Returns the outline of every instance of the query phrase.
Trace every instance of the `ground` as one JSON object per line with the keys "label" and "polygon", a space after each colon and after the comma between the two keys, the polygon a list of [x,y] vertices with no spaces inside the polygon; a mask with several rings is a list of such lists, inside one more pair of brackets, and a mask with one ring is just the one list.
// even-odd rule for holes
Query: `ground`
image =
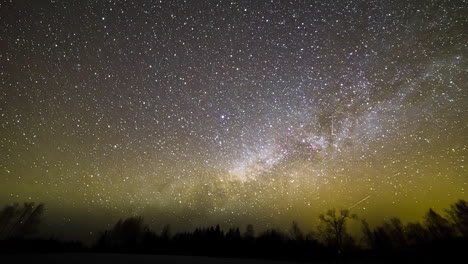
{"label": "ground", "polygon": [[123,263],[137,263],[141,264],[152,263],[179,263],[183,264],[187,263],[196,264],[218,264],[216,263],[231,264],[237,263],[244,264],[282,264],[293,263],[291,262],[271,261],[265,260],[243,259],[213,258],[209,257],[176,256],[158,255],[137,255],[115,254],[101,254],[69,253],[60,254],[35,254],[13,255],[5,255],[0,258],[4,260],[0,262],[5,263],[65,263],[69,264],[82,263],[90,264],[97,263],[101,264],[106,263],[118,264]]}

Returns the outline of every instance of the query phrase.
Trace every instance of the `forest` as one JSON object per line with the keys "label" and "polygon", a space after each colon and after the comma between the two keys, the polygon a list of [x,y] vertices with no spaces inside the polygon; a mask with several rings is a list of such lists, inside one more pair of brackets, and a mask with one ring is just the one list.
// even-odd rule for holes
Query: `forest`
{"label": "forest", "polygon": [[[38,233],[44,211],[44,204],[25,203],[21,206],[17,204],[5,206],[0,213],[0,253],[4,254],[29,252],[38,253],[72,252],[115,253],[201,256],[270,259],[296,261],[315,261],[332,260],[343,261],[361,259],[373,260],[382,259],[413,262],[418,261],[442,261],[463,256],[463,251],[468,245],[468,202],[460,199],[441,214],[429,208],[421,222],[403,223],[399,218],[393,218],[380,224],[379,226],[371,227],[368,222],[347,210],[330,210],[319,216],[320,223],[312,232],[303,232],[297,223],[293,222],[288,230],[272,229],[263,230],[257,233],[254,226],[250,224],[244,229],[235,227],[224,230],[219,226],[201,227],[189,232],[171,232],[171,226],[167,225],[158,232],[146,225],[142,216],[134,216],[121,219],[110,229],[101,231],[97,240],[90,248],[77,241],[59,241],[55,239],[44,239]],[[350,235],[346,225],[351,221],[361,221],[361,235],[356,237]]]}
{"label": "forest", "polygon": [[[37,235],[44,211],[44,204],[25,203],[21,206],[17,204],[5,206],[0,213],[0,253],[11,253],[36,252],[44,253],[59,252],[131,253],[148,254],[177,255],[272,259],[297,261],[362,259],[403,258],[411,262],[420,259],[434,260],[440,258],[457,257],[468,244],[468,202],[460,200],[440,214],[429,208],[421,222],[403,223],[399,218],[393,218],[375,227],[371,227],[368,222],[347,210],[330,210],[319,216],[320,224],[312,231],[304,233],[297,223],[293,222],[288,230],[268,229],[257,233],[252,223],[242,230],[238,227],[222,230],[219,225],[197,228],[191,232],[171,232],[171,225],[166,225],[159,233],[145,224],[143,216],[134,216],[121,219],[110,229],[101,231],[98,239],[90,248],[77,241],[61,241],[41,238]],[[361,236],[355,238],[348,233],[347,226],[348,221],[361,221]]]}

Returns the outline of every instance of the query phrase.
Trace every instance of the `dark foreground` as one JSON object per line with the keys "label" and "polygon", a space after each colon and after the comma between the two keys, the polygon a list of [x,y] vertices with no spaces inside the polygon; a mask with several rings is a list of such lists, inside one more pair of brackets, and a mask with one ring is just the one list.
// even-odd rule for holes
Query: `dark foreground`
{"label": "dark foreground", "polygon": [[53,240],[20,240],[0,241],[0,263],[64,263],[68,264],[79,263],[94,264],[110,263],[114,264],[123,263],[204,263],[208,264],[215,263],[241,263],[250,264],[258,263],[262,264],[275,263],[279,264],[284,263],[361,263],[365,264],[370,263],[462,263],[459,261],[466,258],[466,251],[468,247],[468,237],[435,242],[428,244],[396,249],[364,250],[356,250],[342,255],[332,254],[323,254],[316,256],[318,252],[311,249],[302,251],[303,255],[296,255],[294,250],[285,246],[283,248],[271,246],[269,251],[261,251],[256,254],[242,255],[238,248],[234,246],[225,249],[238,254],[225,254],[221,251],[211,251],[211,254],[197,254],[197,252],[183,251],[177,252],[163,252],[156,254],[149,252],[103,252],[83,247],[77,242],[61,242]]}
{"label": "dark foreground", "polygon": [[392,263],[459,263],[465,254],[462,248],[455,249],[456,254],[441,255],[424,249],[416,252],[371,252],[367,252],[350,257],[344,258],[331,258],[327,260],[298,261],[300,262],[259,259],[193,256],[165,255],[133,254],[103,253],[87,253],[83,252],[63,253],[26,253],[0,254],[0,263],[29,263],[57,263],[76,264],[74,263],[99,264],[109,263],[116,264],[139,263],[143,264],[148,263],[157,264],[166,263],[183,264],[187,263],[200,264],[215,264],[219,263],[228,264],[232,264],[236,263],[243,264],[286,264],[298,263],[335,264],[347,263],[351,264]]}
{"label": "dark foreground", "polygon": [[236,263],[245,264],[281,264],[294,263],[290,262],[248,259],[222,258],[217,258],[194,256],[181,256],[159,255],[147,255],[125,254],[109,254],[87,253],[59,253],[57,254],[13,254],[1,256],[2,260],[1,263],[64,263],[68,264],[83,263],[89,264],[100,263],[98,264],[107,263],[118,264],[137,263],[141,264],[152,263],[166,263],[183,264],[187,263],[200,264],[216,264],[220,263],[227,264],[232,264]]}

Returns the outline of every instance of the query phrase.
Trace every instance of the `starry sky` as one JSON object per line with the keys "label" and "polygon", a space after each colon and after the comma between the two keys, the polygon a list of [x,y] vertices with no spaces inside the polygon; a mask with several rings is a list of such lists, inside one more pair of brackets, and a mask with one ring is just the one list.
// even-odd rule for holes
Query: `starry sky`
{"label": "starry sky", "polygon": [[363,218],[378,222],[394,215],[406,221],[420,219],[429,206],[439,210],[460,199],[468,199],[468,175],[466,158],[468,151],[467,2],[463,0],[274,1],[2,1],[0,23],[0,200],[2,204],[27,201],[44,202],[47,210],[45,217],[50,230],[65,237],[71,226],[80,227],[79,234],[92,236],[94,230],[125,216],[143,215],[148,223],[156,227],[169,223],[180,229],[218,223],[226,227],[252,223],[260,227],[286,227],[295,219],[307,230],[320,213],[330,208],[349,208]]}

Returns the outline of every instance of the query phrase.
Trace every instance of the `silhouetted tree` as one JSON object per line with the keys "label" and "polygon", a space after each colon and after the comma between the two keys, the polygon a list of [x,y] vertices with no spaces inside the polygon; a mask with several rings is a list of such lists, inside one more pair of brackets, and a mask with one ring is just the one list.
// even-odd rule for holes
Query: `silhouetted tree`
{"label": "silhouetted tree", "polygon": [[388,249],[393,247],[393,243],[392,243],[390,235],[389,235],[384,227],[380,226],[379,226],[375,228],[373,232],[374,244],[374,248],[379,249]]}
{"label": "silhouetted tree", "polygon": [[19,227],[17,233],[18,233],[22,236],[27,236],[35,233],[38,232],[38,227],[41,221],[41,218],[43,214],[44,210],[44,205],[42,204],[38,204],[40,205],[36,206],[23,223]]}
{"label": "silhouetted tree", "polygon": [[304,240],[304,235],[300,228],[299,227],[297,222],[293,220],[291,228],[289,231],[292,239],[295,240],[300,240],[298,241]]}
{"label": "silhouetted tree", "polygon": [[97,241],[94,247],[99,250],[104,250],[108,248],[109,246],[109,237],[108,232],[106,229],[105,231],[100,233]]}
{"label": "silhouetted tree", "polygon": [[317,236],[315,232],[313,231],[309,231],[305,236],[305,240],[309,241],[313,241],[314,243],[316,242],[318,243],[316,239]]}
{"label": "silhouetted tree", "polygon": [[388,222],[384,222],[382,226],[377,226],[373,231],[365,220],[362,220],[362,231],[364,236],[363,239],[367,246],[374,249],[402,248],[411,245],[415,245],[427,243],[430,241],[430,234],[428,230],[423,227],[420,223],[409,223],[405,225],[397,218],[393,218]]}
{"label": "silhouetted tree", "polygon": [[251,240],[255,238],[255,232],[254,228],[252,224],[248,224],[246,228],[246,231],[244,233],[244,238],[248,240]]}
{"label": "silhouetted tree", "polygon": [[116,247],[123,247],[132,248],[136,246],[140,242],[142,238],[143,232],[147,229],[143,222],[143,217],[130,217],[124,220],[120,219],[109,233],[109,237],[111,246]]}
{"label": "silhouetted tree", "polygon": [[241,240],[241,236],[239,228],[230,228],[226,234],[226,239],[230,240],[231,241],[237,241]]}
{"label": "silhouetted tree", "polygon": [[26,220],[33,211],[34,209],[34,203],[26,203],[28,202],[24,203],[23,208],[20,213],[19,216],[14,223],[13,226],[7,236],[10,237],[20,237],[21,235],[19,231],[21,227]]}
{"label": "silhouetted tree", "polygon": [[6,239],[9,238],[24,238],[33,234],[37,232],[44,210],[44,206],[42,203],[35,207],[34,203],[24,203],[23,207],[19,208],[17,204],[11,205],[13,206],[8,205],[4,208],[0,214],[0,238]]}
{"label": "silhouetted tree", "polygon": [[161,232],[161,239],[165,241],[167,241],[171,239],[171,226],[168,224],[164,226]]}
{"label": "silhouetted tree", "polygon": [[408,223],[405,227],[405,235],[409,244],[413,245],[422,244],[426,243],[430,241],[430,236],[429,231],[422,226],[419,222],[415,222],[417,223]]}
{"label": "silhouetted tree", "polygon": [[350,246],[354,242],[351,236],[347,234],[346,227],[346,223],[348,219],[355,219],[358,217],[355,215],[350,215],[349,210],[341,210],[339,215],[337,215],[335,209],[333,209],[328,211],[325,215],[321,214],[319,218],[324,225],[325,226],[319,226],[319,231],[322,235],[326,243],[331,247],[336,249],[338,253],[341,253],[345,245]]}
{"label": "silhouetted tree", "polygon": [[272,244],[276,245],[281,244],[283,244],[287,239],[288,238],[286,234],[276,229],[268,229],[259,234],[259,235],[257,239],[260,243],[272,245]]}
{"label": "silhouetted tree", "polygon": [[450,209],[446,210],[449,216],[454,223],[457,229],[463,237],[468,237],[468,202],[467,202],[463,200],[460,200],[454,204],[452,204]]}
{"label": "silhouetted tree", "polygon": [[407,246],[407,243],[404,230],[404,226],[399,218],[393,218],[388,222],[384,222],[383,227],[384,231],[385,231],[388,237],[392,247],[403,247]]}
{"label": "silhouetted tree", "polygon": [[366,245],[370,248],[376,248],[375,240],[374,235],[372,231],[369,226],[368,222],[364,219],[361,222],[362,226],[361,228],[363,235],[363,240]]}
{"label": "silhouetted tree", "polygon": [[8,205],[4,207],[0,214],[0,238],[6,238],[6,234],[7,234],[14,223],[14,218],[18,216],[18,204],[14,204],[12,205]]}
{"label": "silhouetted tree", "polygon": [[166,246],[169,244],[170,238],[168,238],[165,240],[161,241],[162,239],[153,231],[148,228],[145,228],[145,230],[142,236],[141,242],[141,246],[139,249],[147,252],[156,251],[162,250],[162,246],[163,246],[160,242],[164,243],[164,246],[168,247]]}
{"label": "silhouetted tree", "polygon": [[435,211],[431,209],[430,208],[425,217],[425,223],[432,237],[437,240],[442,239],[447,239],[453,237],[453,231],[448,220],[443,217],[435,212]]}

